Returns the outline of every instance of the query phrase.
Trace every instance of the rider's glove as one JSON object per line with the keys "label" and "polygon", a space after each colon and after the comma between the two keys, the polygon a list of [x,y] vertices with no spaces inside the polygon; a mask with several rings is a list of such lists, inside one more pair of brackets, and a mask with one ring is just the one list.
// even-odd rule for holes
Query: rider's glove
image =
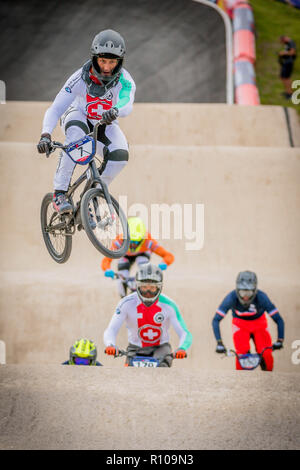
{"label": "rider's glove", "polygon": [[166,270],[167,268],[167,264],[165,263],[159,263],[159,265],[158,265],[161,270]]}
{"label": "rider's glove", "polygon": [[110,355],[117,356],[119,352],[118,348],[115,346],[111,345],[107,347],[106,347],[104,352],[106,353],[104,354]]}
{"label": "rider's glove", "polygon": [[102,119],[101,119],[104,124],[110,124],[117,118],[119,114],[119,110],[117,108],[113,107],[107,111],[104,111],[102,115]]}
{"label": "rider's glove", "polygon": [[37,145],[37,149],[39,153],[46,153],[47,158],[48,157],[50,153],[51,145],[51,135],[47,133],[43,133],[45,134],[42,134],[39,142]]}
{"label": "rider's glove", "polygon": [[114,278],[115,274],[115,272],[114,271],[110,269],[106,269],[104,273],[105,277],[109,277]]}
{"label": "rider's glove", "polygon": [[218,340],[217,342],[216,353],[225,353],[226,351],[226,349],[224,345],[223,344],[222,340]]}
{"label": "rider's glove", "polygon": [[174,353],[174,358],[178,359],[182,359],[187,357],[187,354],[185,350],[178,348],[180,349],[177,349]]}
{"label": "rider's glove", "polygon": [[278,339],[273,345],[273,349],[276,350],[283,348],[283,340]]}

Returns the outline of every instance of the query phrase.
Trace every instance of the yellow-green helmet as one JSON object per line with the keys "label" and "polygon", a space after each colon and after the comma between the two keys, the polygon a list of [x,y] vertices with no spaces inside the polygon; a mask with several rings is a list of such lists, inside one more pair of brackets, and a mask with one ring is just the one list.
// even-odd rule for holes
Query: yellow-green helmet
{"label": "yellow-green helmet", "polygon": [[75,365],[95,365],[97,357],[97,350],[94,342],[85,338],[77,340],[70,348],[70,364]]}
{"label": "yellow-green helmet", "polygon": [[144,223],[141,218],[137,217],[130,217],[128,220],[129,231],[130,237],[130,251],[134,251],[137,250],[142,241],[145,239],[146,235],[146,228]]}

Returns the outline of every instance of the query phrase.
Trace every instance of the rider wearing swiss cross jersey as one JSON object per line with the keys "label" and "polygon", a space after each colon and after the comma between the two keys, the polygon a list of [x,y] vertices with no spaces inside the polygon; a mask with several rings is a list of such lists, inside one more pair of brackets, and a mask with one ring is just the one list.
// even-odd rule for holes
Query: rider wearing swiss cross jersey
{"label": "rider wearing swiss cross jersey", "polygon": [[175,302],[166,296],[161,294],[163,277],[162,272],[159,268],[150,263],[140,265],[136,277],[137,291],[122,299],[117,306],[116,310],[104,334],[105,353],[109,355],[118,355],[118,350],[116,343],[116,338],[122,324],[125,323],[128,331],[128,341],[126,365],[128,365],[131,358],[136,355],[151,356],[157,358],[166,356],[159,366],[162,367],[171,367],[172,363],[172,350],[169,340],[169,329],[171,325],[174,328],[179,338],[179,344],[178,348],[175,352],[175,357],[179,359],[186,357],[186,352],[192,343],[192,335],[188,330],[184,321]]}
{"label": "rider wearing swiss cross jersey", "polygon": [[[253,272],[245,271],[238,274],[236,282],[236,290],[234,290],[227,295],[217,310],[212,322],[214,334],[217,341],[216,353],[223,353],[226,351],[221,338],[219,323],[226,315],[231,308],[233,317],[232,321],[233,339],[237,354],[246,354],[250,349],[250,339],[253,338],[257,352],[261,353],[264,348],[272,346],[272,339],[268,329],[267,318],[265,312],[277,323],[278,339],[273,345],[273,349],[280,349],[283,347],[284,335],[284,322],[277,309],[266,294],[262,291],[257,289],[257,275]],[[271,349],[267,349],[263,354],[262,370],[273,371],[273,357]],[[236,361],[236,369],[241,369],[238,359]]]}
{"label": "rider wearing swiss cross jersey", "polygon": [[[92,131],[94,126],[101,119],[105,125],[99,127],[97,141],[97,153],[104,157],[105,165],[102,175],[104,182],[108,185],[124,167],[128,160],[128,145],[126,139],[117,122],[117,118],[127,116],[132,110],[136,87],[131,75],[122,67],[125,54],[125,44],[121,35],[113,30],[105,30],[96,35],[91,45],[91,59],[87,62],[69,78],[58,94],[50,107],[45,113],[41,138],[37,146],[39,152],[48,154],[51,147],[51,135],[59,119],[65,136],[65,145],[78,140]],[[54,179],[54,196],[53,203],[54,209],[61,213],[71,212],[73,208],[65,196],[76,164],[62,150]]]}

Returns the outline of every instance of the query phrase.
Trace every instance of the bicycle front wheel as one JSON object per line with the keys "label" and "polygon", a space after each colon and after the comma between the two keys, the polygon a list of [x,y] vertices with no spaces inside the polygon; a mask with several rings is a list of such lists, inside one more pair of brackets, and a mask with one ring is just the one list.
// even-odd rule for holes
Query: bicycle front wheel
{"label": "bicycle front wheel", "polygon": [[92,188],[85,193],[82,199],[80,208],[82,223],[88,237],[97,250],[106,256],[114,259],[122,257],[128,251],[130,239],[129,238],[129,230],[126,217],[116,200],[111,196],[113,208],[112,215],[103,191],[97,188]]}

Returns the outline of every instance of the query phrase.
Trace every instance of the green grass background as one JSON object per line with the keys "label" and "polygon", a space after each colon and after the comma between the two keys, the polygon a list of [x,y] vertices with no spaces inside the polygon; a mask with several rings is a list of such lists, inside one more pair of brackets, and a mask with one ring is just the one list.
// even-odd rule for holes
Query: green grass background
{"label": "green grass background", "polygon": [[297,58],[294,64],[294,68],[292,80],[300,80],[300,10],[275,0],[251,0],[250,3],[253,9],[255,21],[256,33],[256,79],[260,97],[261,104],[288,106],[295,108],[300,116],[300,104],[294,105],[291,100],[287,100],[280,95],[285,90],[279,76],[280,67],[277,58],[277,52],[283,49],[282,45],[279,41],[280,35],[286,35],[290,37],[295,41],[297,49]]}

